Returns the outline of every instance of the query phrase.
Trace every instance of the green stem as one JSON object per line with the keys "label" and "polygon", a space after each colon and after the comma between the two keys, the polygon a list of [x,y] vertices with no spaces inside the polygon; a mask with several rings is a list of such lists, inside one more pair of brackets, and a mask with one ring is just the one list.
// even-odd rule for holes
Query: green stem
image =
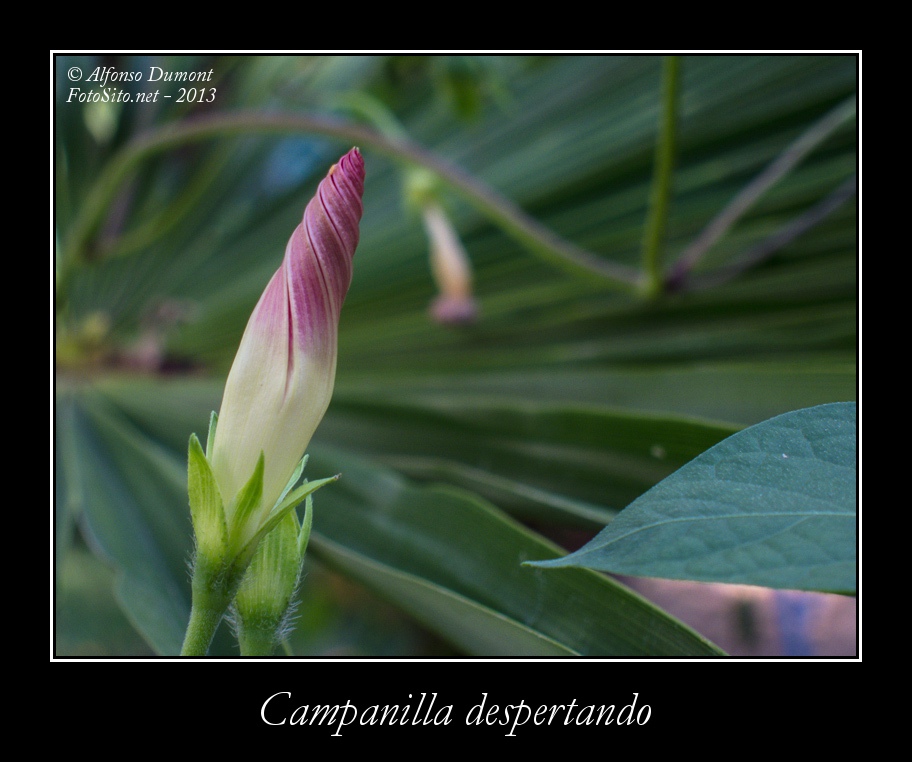
{"label": "green stem", "polygon": [[609,284],[632,292],[636,287],[639,276],[635,270],[606,260],[563,239],[527,215],[517,206],[474,177],[414,143],[405,139],[386,137],[372,129],[333,118],[298,114],[236,112],[209,116],[166,125],[129,143],[107,166],[83,204],[63,247],[61,273],[64,288],[73,268],[85,259],[85,250],[102,221],[105,212],[122,184],[141,162],[151,156],[189,143],[226,135],[260,132],[278,134],[317,133],[371,148],[397,161],[422,166],[436,173],[469,203],[542,259],[576,275],[597,276]]}
{"label": "green stem", "polygon": [[181,656],[205,656],[208,650],[216,631],[236,592],[243,573],[232,567],[226,570],[223,565],[211,562],[201,556],[197,556],[192,576],[192,601],[190,618],[181,652]]}
{"label": "green stem", "polygon": [[190,618],[181,652],[181,656],[205,656],[228,605],[222,606],[201,605],[195,601],[192,606]]}
{"label": "green stem", "polygon": [[663,285],[662,258],[665,241],[675,155],[680,74],[680,56],[666,56],[663,61],[662,96],[662,108],[656,146],[655,165],[648,218],[645,230],[642,255],[643,275],[642,291],[648,298],[660,295]]}

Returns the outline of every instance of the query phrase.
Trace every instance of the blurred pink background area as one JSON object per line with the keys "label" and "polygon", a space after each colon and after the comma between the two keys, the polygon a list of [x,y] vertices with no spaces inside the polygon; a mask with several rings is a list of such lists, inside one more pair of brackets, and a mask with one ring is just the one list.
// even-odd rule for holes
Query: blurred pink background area
{"label": "blurred pink background area", "polygon": [[857,657],[857,601],[855,597],[809,592],[771,589],[751,586],[624,577],[621,581],[698,631],[733,656],[824,657]]}

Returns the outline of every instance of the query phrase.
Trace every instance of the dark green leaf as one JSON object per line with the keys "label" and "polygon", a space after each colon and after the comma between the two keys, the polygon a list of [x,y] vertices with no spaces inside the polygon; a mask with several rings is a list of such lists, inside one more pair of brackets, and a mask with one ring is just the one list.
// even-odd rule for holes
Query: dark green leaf
{"label": "dark green leaf", "polygon": [[189,615],[189,589],[187,564],[191,556],[191,537],[186,488],[186,471],[180,457],[157,446],[122,420],[105,400],[96,395],[85,395],[79,401],[73,433],[77,438],[87,497],[83,509],[84,527],[97,550],[114,562],[120,572],[117,585],[118,596],[125,611],[154,648],[162,654],[178,654]]}
{"label": "dark green leaf", "polygon": [[[588,570],[566,569],[554,575],[520,565],[539,554],[558,554],[556,547],[467,492],[441,487],[415,488],[391,472],[344,454],[324,449],[311,451],[311,468],[318,472],[337,467],[344,473],[338,484],[321,491],[315,500],[311,552],[412,612],[420,621],[459,647],[480,655],[554,653],[559,649],[586,655],[708,655],[720,653],[712,644],[613,580]],[[471,615],[472,629],[459,619]]]}
{"label": "dark green leaf", "polygon": [[630,505],[590,543],[567,557],[535,564],[548,567],[580,566],[623,574],[761,585],[782,588],[854,593],[856,586],[856,403],[834,403],[784,414],[738,433],[693,460]]}

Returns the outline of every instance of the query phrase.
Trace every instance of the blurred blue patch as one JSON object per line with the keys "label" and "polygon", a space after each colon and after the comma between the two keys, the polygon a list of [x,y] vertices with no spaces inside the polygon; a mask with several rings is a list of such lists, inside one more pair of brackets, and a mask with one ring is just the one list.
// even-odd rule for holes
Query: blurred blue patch
{"label": "blurred blue patch", "polygon": [[809,595],[796,591],[776,590],[774,595],[783,655],[790,656],[806,656],[814,654],[814,644],[811,635],[811,622],[813,613],[819,607],[820,602],[816,596]]}
{"label": "blurred blue patch", "polygon": [[314,173],[327,169],[329,164],[336,158],[333,153],[334,144],[322,139],[293,137],[281,140],[266,161],[261,180],[262,188],[267,195],[276,195],[290,190],[310,178]]}

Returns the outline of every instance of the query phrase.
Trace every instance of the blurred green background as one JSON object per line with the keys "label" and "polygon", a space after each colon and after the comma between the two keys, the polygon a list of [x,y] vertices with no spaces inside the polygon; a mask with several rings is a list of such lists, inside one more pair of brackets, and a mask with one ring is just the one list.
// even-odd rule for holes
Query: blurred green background
{"label": "blurred green background", "polygon": [[[792,409],[855,398],[857,326],[855,56],[686,56],[681,60],[676,153],[664,262],[669,269],[715,217],[777,162],[782,171],[743,209],[683,280],[651,300],[600,274],[563,268],[520,240],[463,191],[441,178],[438,193],[472,261],[479,319],[462,326],[441,325],[428,315],[436,290],[420,215],[403,200],[403,172],[411,166],[381,138],[360,143],[367,167],[363,217],[352,286],[342,312],[336,392],[310,448],[310,478],[342,472],[342,481],[318,493],[298,626],[288,648],[297,655],[667,654],[713,652],[699,632],[733,653],[827,653],[849,648],[855,607],[763,591],[715,591],[726,604],[679,611],[648,584],[627,580],[688,621],[689,629],[602,575],[582,570],[532,570],[519,563],[583,545],[619,510],[678,467],[736,430]],[[174,654],[187,620],[192,537],[186,498],[186,444],[191,431],[204,434],[247,319],[320,178],[371,124],[351,104],[377,103],[399,122],[408,140],[467,173],[597,260],[639,269],[662,109],[662,59],[654,56],[57,56],[55,120],[55,421],[55,655]],[[158,102],[80,102],[71,89],[105,91],[84,78],[98,67],[144,74],[144,80],[109,82],[106,87],[134,96],[159,89]],[[153,65],[165,71],[213,71],[203,102],[176,103],[181,83],[146,81]],[[837,609],[843,640],[820,643],[813,630],[822,610]],[[194,120],[212,132],[143,150]],[[274,116],[315,117],[314,130],[275,125]],[[237,653],[224,626],[212,652]],[[715,588],[696,585],[687,594],[707,601]]]}

